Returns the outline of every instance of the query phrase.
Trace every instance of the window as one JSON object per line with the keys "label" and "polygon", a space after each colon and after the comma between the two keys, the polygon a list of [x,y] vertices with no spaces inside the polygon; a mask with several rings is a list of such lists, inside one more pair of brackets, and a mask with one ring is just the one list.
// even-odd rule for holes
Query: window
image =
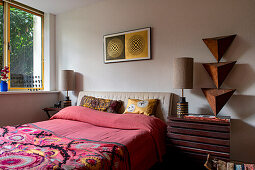
{"label": "window", "polygon": [[[6,0],[2,3],[4,7],[0,8],[0,12],[4,11],[1,16],[7,21],[2,24],[3,29],[4,28],[3,34],[4,40],[0,39],[1,40],[0,45],[5,42],[2,49],[0,46],[0,58],[2,53],[3,55],[4,53],[2,62],[9,66],[10,70],[9,76],[10,80],[8,84],[10,90],[24,90],[35,91],[43,89],[44,72],[43,51],[43,13],[14,1]],[[0,19],[1,24],[3,20]],[[1,65],[1,69],[4,64]]]}
{"label": "window", "polygon": [[0,2],[0,68],[3,68],[4,63],[2,62],[4,62],[3,59],[3,54],[4,40],[3,27],[4,29],[3,25],[4,27],[3,12],[3,4],[4,3]]}

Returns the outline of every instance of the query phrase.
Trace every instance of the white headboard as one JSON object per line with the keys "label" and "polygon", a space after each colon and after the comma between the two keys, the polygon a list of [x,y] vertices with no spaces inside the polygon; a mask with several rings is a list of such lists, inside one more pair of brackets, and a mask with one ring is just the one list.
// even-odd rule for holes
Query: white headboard
{"label": "white headboard", "polygon": [[172,107],[172,101],[173,95],[172,93],[154,92],[105,92],[87,91],[81,91],[79,94],[77,102],[78,107],[79,106],[81,100],[84,95],[91,96],[99,98],[109,99],[116,100],[120,100],[124,102],[122,107],[120,111],[123,113],[127,104],[129,98],[132,99],[138,99],[142,100],[149,99],[159,99],[159,101],[160,101],[157,109],[156,116],[157,117],[166,122],[168,115],[172,114],[171,113]]}

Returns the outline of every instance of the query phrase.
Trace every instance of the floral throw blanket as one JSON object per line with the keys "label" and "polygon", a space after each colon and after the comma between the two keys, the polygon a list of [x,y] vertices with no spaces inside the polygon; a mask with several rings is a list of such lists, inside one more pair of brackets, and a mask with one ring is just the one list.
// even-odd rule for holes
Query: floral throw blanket
{"label": "floral throw blanket", "polygon": [[32,124],[27,124],[19,126],[8,126],[0,128],[0,169],[72,169],[129,169],[129,156],[126,147],[122,144],[98,141],[94,141],[86,139],[74,139],[68,138],[54,134],[51,130],[42,129]]}

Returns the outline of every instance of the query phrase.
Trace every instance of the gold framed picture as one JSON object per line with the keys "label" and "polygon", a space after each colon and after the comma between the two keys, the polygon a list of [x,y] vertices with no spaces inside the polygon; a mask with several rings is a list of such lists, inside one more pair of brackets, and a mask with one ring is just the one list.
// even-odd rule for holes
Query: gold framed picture
{"label": "gold framed picture", "polygon": [[104,62],[107,63],[120,62],[127,61],[142,60],[146,60],[151,59],[151,43],[150,45],[151,28],[149,27],[146,28],[138,29],[124,32],[111,34],[107,35],[104,36]]}

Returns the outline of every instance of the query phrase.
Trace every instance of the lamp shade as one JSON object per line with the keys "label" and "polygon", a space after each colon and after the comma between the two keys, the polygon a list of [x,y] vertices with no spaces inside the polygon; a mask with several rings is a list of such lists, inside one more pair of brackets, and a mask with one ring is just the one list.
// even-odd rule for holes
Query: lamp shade
{"label": "lamp shade", "polygon": [[62,90],[66,91],[70,91],[75,90],[75,75],[74,70],[62,70],[61,74],[62,84]]}
{"label": "lamp shade", "polygon": [[174,88],[179,89],[192,89],[193,87],[193,62],[194,62],[193,58],[183,57],[181,58],[175,58],[174,61],[174,72],[173,70],[174,76]]}

